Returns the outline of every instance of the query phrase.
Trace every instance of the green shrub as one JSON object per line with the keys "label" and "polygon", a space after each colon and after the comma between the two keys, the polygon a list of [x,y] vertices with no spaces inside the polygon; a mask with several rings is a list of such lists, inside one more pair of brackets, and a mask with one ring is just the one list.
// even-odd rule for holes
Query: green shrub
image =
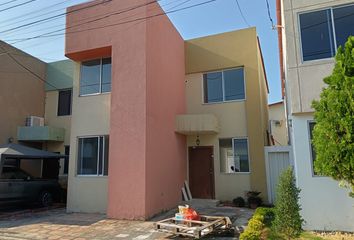
{"label": "green shrub", "polygon": [[233,204],[237,207],[244,207],[245,205],[245,201],[242,197],[238,197],[234,199],[233,200]]}
{"label": "green shrub", "polygon": [[250,230],[247,228],[240,236],[240,240],[260,240],[261,238],[261,233],[260,231],[256,231]]}
{"label": "green shrub", "polygon": [[262,208],[257,208],[252,218],[249,220],[248,225],[246,229],[240,236],[240,240],[257,240],[261,239],[262,233],[264,228],[270,226],[271,226],[272,222],[274,219],[274,209],[272,208],[266,208],[260,207]]}
{"label": "green shrub", "polygon": [[303,220],[300,215],[300,206],[298,202],[299,198],[300,189],[296,188],[295,179],[292,168],[290,167],[280,175],[279,182],[277,189],[277,198],[275,206],[275,213],[274,228],[276,232],[282,234],[289,239],[293,239],[300,236],[302,230],[302,226]]}
{"label": "green shrub", "polygon": [[263,216],[263,222],[266,227],[271,227],[273,222],[275,218],[275,212],[274,208],[270,208],[260,207],[256,209],[255,214],[255,215],[259,215]]}

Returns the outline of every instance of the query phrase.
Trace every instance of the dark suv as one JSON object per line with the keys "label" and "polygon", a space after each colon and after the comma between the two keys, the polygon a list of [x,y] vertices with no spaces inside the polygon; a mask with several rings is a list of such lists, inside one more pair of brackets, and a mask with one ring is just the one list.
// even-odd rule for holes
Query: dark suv
{"label": "dark suv", "polygon": [[57,180],[38,179],[33,177],[18,167],[4,165],[0,177],[0,204],[19,203],[38,203],[42,206],[46,207],[51,205],[54,200],[60,199],[61,188]]}

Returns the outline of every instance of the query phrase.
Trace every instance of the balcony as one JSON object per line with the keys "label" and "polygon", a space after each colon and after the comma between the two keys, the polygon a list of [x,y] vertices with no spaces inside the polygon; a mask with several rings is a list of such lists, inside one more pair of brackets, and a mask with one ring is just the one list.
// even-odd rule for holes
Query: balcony
{"label": "balcony", "polygon": [[20,126],[22,127],[18,127],[17,136],[18,140],[21,141],[56,141],[60,142],[64,141],[65,131],[65,130],[66,129],[47,126]]}
{"label": "balcony", "polygon": [[176,132],[181,134],[188,135],[196,135],[211,134],[215,134],[219,133],[220,129],[217,117],[215,115],[211,114],[186,114],[182,115],[177,115],[176,118]]}

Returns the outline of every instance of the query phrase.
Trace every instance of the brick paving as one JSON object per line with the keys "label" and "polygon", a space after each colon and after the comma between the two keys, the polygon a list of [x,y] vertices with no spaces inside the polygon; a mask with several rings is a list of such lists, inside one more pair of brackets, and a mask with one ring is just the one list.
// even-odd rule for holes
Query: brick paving
{"label": "brick paving", "polygon": [[[0,240],[69,240],[91,240],[132,239],[139,240],[162,239],[179,239],[178,237],[165,233],[154,231],[153,221],[134,221],[107,219],[104,214],[68,213],[63,208],[34,212],[26,212],[23,214],[18,214],[4,218],[0,218]],[[196,206],[199,212],[206,215],[229,216],[236,226],[241,226],[245,224],[254,212],[246,209],[241,209],[225,207],[207,207],[199,208]],[[153,219],[155,221],[174,215],[175,210],[172,210]],[[216,237],[214,236],[207,239],[237,239],[237,237]]]}
{"label": "brick paving", "polygon": [[57,209],[36,213],[32,213],[23,216],[0,220],[0,240],[45,240],[90,240],[133,239],[139,240],[150,239],[164,239],[169,238],[168,234],[158,232],[154,230],[152,222],[134,221],[124,221],[120,220],[106,219],[104,215],[98,214],[66,213],[64,209]]}

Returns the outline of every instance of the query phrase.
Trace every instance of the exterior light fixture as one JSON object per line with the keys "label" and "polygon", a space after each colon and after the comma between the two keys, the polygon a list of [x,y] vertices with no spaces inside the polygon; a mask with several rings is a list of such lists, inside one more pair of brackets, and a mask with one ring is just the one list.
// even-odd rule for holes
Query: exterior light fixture
{"label": "exterior light fixture", "polygon": [[199,146],[200,144],[199,134],[198,136],[197,134],[196,141],[196,145]]}

